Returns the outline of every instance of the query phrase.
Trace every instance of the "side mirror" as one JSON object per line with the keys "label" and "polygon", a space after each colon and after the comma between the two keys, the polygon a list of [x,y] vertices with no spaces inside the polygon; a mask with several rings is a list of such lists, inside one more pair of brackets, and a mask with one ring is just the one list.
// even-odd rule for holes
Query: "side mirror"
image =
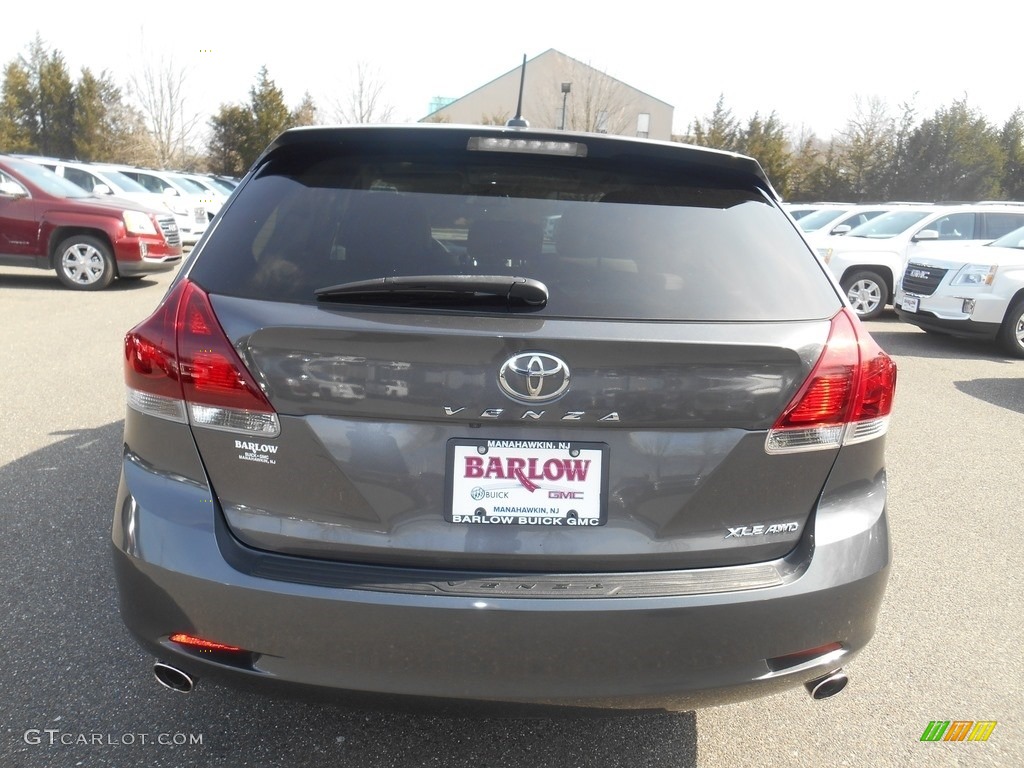
{"label": "side mirror", "polygon": [[165,187],[163,190],[163,195],[171,197],[175,197],[179,195],[178,191],[172,187]]}
{"label": "side mirror", "polygon": [[28,193],[18,184],[12,181],[8,181],[4,182],[0,182],[0,195],[14,199],[27,197]]}
{"label": "side mirror", "polygon": [[93,190],[92,189],[94,195],[112,195],[113,193],[109,186],[105,184],[101,183],[94,185]]}
{"label": "side mirror", "polygon": [[939,234],[937,230],[929,229],[925,229],[918,232],[912,239],[915,242],[919,241],[938,240],[939,238]]}
{"label": "side mirror", "polygon": [[841,224],[832,229],[829,234],[839,236],[844,235],[852,229],[851,225],[845,224]]}

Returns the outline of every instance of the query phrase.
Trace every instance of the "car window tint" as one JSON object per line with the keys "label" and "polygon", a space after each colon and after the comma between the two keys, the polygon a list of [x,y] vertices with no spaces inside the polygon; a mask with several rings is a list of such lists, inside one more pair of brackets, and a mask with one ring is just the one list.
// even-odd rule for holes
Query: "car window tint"
{"label": "car window tint", "polygon": [[247,184],[198,259],[191,275],[212,292],[280,301],[314,302],[314,289],[341,283],[399,275],[450,274],[515,275],[539,280],[549,287],[550,302],[537,314],[562,317],[685,320],[786,320],[830,317],[840,306],[822,270],[787,218],[757,189],[722,188],[712,181],[636,176],[627,169],[519,161],[437,160],[362,162],[353,158],[335,158],[294,168],[283,162],[273,163]]}
{"label": "car window tint", "polygon": [[957,213],[941,217],[927,225],[924,229],[937,231],[939,240],[947,241],[952,240],[969,240],[974,238],[975,218],[975,213]]}
{"label": "car window tint", "polygon": [[1024,226],[1024,212],[1019,214],[1013,213],[988,212],[984,214],[986,222],[987,238],[995,239],[1003,236],[1014,230]]}

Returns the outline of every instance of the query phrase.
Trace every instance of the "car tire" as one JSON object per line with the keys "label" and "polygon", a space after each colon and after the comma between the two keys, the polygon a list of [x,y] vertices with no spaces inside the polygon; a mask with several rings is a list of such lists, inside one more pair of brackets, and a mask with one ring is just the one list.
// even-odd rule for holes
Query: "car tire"
{"label": "car tire", "polygon": [[1016,301],[1009,309],[1000,328],[998,335],[999,344],[1007,354],[1019,358],[1024,358],[1024,297]]}
{"label": "car tire", "polygon": [[882,312],[887,304],[889,291],[887,283],[878,273],[868,270],[859,270],[845,277],[841,284],[856,314],[863,320],[869,320],[878,317]]}
{"label": "car tire", "polygon": [[55,251],[54,264],[59,279],[67,287],[77,290],[100,290],[109,286],[114,279],[116,270],[110,247],[103,241],[93,236],[81,234],[71,236],[60,243]]}

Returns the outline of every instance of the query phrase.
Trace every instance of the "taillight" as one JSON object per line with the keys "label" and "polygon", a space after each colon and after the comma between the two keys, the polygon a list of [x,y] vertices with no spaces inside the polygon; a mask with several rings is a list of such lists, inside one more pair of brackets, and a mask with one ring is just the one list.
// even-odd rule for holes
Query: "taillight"
{"label": "taillight", "polygon": [[195,284],[185,280],[178,284],[152,316],[128,333],[125,340],[125,377],[128,390],[128,404],[135,409],[154,416],[205,427],[272,437],[280,433],[278,417],[235,351],[217,320],[207,295]]}
{"label": "taillight", "polygon": [[866,332],[849,309],[844,309],[833,318],[828,340],[820,357],[807,379],[768,434],[765,447],[768,454],[827,449],[871,439],[886,434],[896,382],[896,365]]}

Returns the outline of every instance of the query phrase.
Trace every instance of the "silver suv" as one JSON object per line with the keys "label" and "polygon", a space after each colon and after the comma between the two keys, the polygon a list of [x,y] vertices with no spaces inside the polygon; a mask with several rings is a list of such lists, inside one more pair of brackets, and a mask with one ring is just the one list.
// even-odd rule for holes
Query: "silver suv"
{"label": "silver suv", "polygon": [[284,133],[257,162],[151,316],[126,335],[126,446],[113,523],[114,558],[125,624],[157,660],[155,675],[166,687],[188,692],[199,677],[345,692],[613,709],[682,708],[759,696],[804,683],[817,699],[842,690],[845,664],[870,640],[889,571],[884,445],[896,378],[894,363],[868,335],[787,216],[755,160],[674,144],[606,136],[487,127],[386,126],[306,129]]}

